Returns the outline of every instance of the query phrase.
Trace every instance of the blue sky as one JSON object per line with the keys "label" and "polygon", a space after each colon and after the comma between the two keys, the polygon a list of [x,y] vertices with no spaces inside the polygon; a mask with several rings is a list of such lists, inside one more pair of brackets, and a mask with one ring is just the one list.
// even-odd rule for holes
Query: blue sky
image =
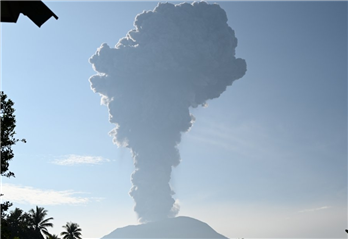
{"label": "blue sky", "polygon": [[[229,24],[235,31],[238,42],[235,55],[247,61],[247,73],[217,99],[208,102],[208,108],[191,109],[197,120],[192,129],[183,135],[180,146],[181,164],[174,169],[171,182],[181,207],[179,215],[191,216],[207,223],[220,233],[231,238],[243,237],[256,238],[265,237],[337,238],[346,236],[344,230],[347,226],[347,2],[218,2],[227,14]],[[91,91],[88,79],[95,74],[88,60],[103,42],[113,46],[132,29],[135,16],[145,10],[152,10],[158,2],[46,2],[60,20],[51,19],[39,28],[23,15],[16,24],[1,23],[1,88],[15,103],[17,122],[17,137],[27,139],[27,143],[14,146],[15,158],[9,166],[17,178],[2,179],[2,192],[17,207],[28,210],[36,205],[44,206],[54,218],[52,232],[58,234],[67,221],[77,222],[81,226],[84,238],[98,238],[119,227],[137,223],[133,207],[133,200],[128,194],[131,187],[130,176],[134,168],[129,150],[115,146],[108,133],[114,126],[108,122],[107,107],[100,105],[100,96]]]}

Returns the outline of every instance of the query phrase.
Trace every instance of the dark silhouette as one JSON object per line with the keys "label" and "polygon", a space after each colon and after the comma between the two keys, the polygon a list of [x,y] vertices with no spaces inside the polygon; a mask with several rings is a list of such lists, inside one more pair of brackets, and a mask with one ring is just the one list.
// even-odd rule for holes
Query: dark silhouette
{"label": "dark silhouette", "polygon": [[[46,218],[47,214],[47,210],[42,207],[35,206],[37,207],[26,212],[23,212],[23,210],[19,208],[16,208],[8,213],[4,214],[1,223],[7,226],[5,231],[2,225],[1,229],[1,239],[60,239],[58,235],[50,234],[47,229],[49,227],[53,227],[53,224],[49,221],[54,219],[52,217]],[[81,229],[77,223],[71,223],[71,222],[62,227],[66,230],[60,234],[64,236],[62,239],[82,239],[81,234]]]}
{"label": "dark silhouette", "polygon": [[[26,142],[25,139],[20,140],[15,138],[15,134],[16,120],[14,114],[15,110],[13,107],[14,103],[10,100],[4,92],[0,92],[1,98],[1,106],[0,110],[1,124],[1,176],[10,177],[14,177],[14,173],[9,170],[9,161],[15,156],[11,147],[19,141]],[[7,215],[7,210],[13,205],[8,201],[4,201],[6,202],[1,203],[1,234],[3,239],[10,235],[10,231],[8,223],[4,219]]]}
{"label": "dark silhouette", "polygon": [[9,238],[11,233],[9,227],[7,220],[4,219],[8,216],[7,210],[13,205],[9,202],[7,201],[1,204],[1,238]]}
{"label": "dark silhouette", "polygon": [[44,209],[44,208],[36,206],[36,210],[32,209],[29,211],[30,221],[33,227],[35,232],[37,235],[41,235],[41,239],[42,238],[44,237],[40,234],[42,233],[46,235],[50,235],[47,230],[47,227],[53,227],[53,224],[50,222],[49,221],[54,219],[52,217],[48,218],[46,218],[47,214],[47,210]]}
{"label": "dark silhouette", "polygon": [[65,226],[62,227],[65,228],[66,231],[62,232],[61,234],[63,237],[63,239],[82,239],[81,235],[81,229],[77,223],[67,222]]}
{"label": "dark silhouette", "polygon": [[38,238],[33,227],[32,226],[30,222],[30,218],[29,214],[25,213],[23,213],[23,209],[16,208],[12,211],[11,211],[5,220],[7,222],[9,233],[2,235],[2,238],[11,238],[11,239],[16,237],[21,238],[35,239]]}
{"label": "dark silhouette", "polygon": [[26,142],[26,139],[19,140],[14,137],[16,133],[15,131],[16,123],[15,114],[14,116],[15,109],[13,108],[14,102],[6,97],[8,96],[1,91],[1,110],[0,114],[1,118],[1,176],[12,177],[10,176],[15,176],[13,172],[9,171],[9,161],[15,156],[11,147],[19,141]]}
{"label": "dark silhouette", "polygon": [[53,234],[54,235],[50,235],[45,238],[47,239],[60,239],[58,236]]}
{"label": "dark silhouette", "polygon": [[41,1],[1,1],[1,22],[11,22],[16,23],[20,14],[21,13],[25,15],[29,18],[39,27],[48,20],[52,15],[55,19],[59,18]]}
{"label": "dark silhouette", "polygon": [[48,211],[43,208],[37,207],[35,212],[32,208],[28,213],[24,213],[22,209],[16,208],[10,212],[7,216],[2,219],[2,221],[6,222],[7,230],[4,234],[3,231],[1,238],[4,239],[22,238],[29,239],[45,239],[41,233],[42,231],[46,235],[51,236],[48,232],[46,227],[52,227],[54,224],[47,222],[54,218],[50,218],[44,219]]}
{"label": "dark silhouette", "polygon": [[22,210],[18,208],[15,208],[15,210],[11,211],[7,219],[9,229],[13,235],[18,235],[23,234],[22,231],[23,229],[23,232],[26,228],[26,223],[24,215]]}

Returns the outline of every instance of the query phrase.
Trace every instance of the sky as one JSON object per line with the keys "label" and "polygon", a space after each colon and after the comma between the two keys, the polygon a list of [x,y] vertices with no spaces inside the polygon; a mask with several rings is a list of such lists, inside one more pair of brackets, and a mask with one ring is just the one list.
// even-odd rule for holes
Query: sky
{"label": "sky", "polygon": [[[173,169],[171,183],[180,206],[179,216],[189,216],[207,223],[216,231],[230,238],[346,238],[347,223],[347,2],[217,2],[226,11],[229,26],[234,30],[238,41],[236,57],[245,59],[248,71],[218,98],[207,102],[208,106],[190,109],[196,120],[190,131],[183,134],[180,145],[181,163]],[[115,127],[108,120],[108,110],[101,102],[100,96],[92,91],[88,79],[96,73],[88,60],[103,43],[113,46],[132,29],[135,16],[145,10],[153,10],[158,2],[58,2],[50,1],[45,4],[58,16],[58,20],[51,18],[40,29],[22,14],[16,24],[1,23],[1,88],[15,103],[18,138],[26,138],[27,144],[19,143],[13,147],[15,156],[9,169],[15,173],[15,178],[2,178],[2,192],[14,205],[26,211],[38,205],[48,210],[48,215],[54,217],[52,233],[59,234],[67,221],[77,222],[82,229],[83,238],[100,238],[117,228],[138,223],[132,198],[128,194],[132,185],[130,179],[134,166],[129,149],[116,147],[108,133]]]}

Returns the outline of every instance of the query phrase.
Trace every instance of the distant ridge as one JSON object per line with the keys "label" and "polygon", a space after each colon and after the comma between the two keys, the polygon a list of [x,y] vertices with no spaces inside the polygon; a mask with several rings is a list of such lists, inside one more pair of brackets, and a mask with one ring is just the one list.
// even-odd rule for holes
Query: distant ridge
{"label": "distant ridge", "polygon": [[180,217],[170,218],[164,220],[137,225],[132,225],[121,228],[118,228],[102,238],[102,239],[111,238],[213,238],[228,238],[218,233],[214,230],[207,224],[203,222],[193,218],[181,216]]}

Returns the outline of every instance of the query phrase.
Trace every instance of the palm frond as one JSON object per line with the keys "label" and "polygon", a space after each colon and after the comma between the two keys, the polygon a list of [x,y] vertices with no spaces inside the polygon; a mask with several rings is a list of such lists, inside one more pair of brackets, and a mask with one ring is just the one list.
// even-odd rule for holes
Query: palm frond
{"label": "palm frond", "polygon": [[52,223],[48,221],[52,220],[54,219],[52,217],[48,218],[46,218],[47,214],[47,210],[42,207],[40,207],[36,206],[35,211],[34,209],[30,209],[28,213],[30,223],[34,228],[34,229],[39,231],[46,235],[50,235],[49,234],[47,230],[47,227],[53,227],[53,223]]}
{"label": "palm frond", "polygon": [[68,222],[62,227],[65,228],[65,231],[60,234],[64,236],[63,239],[82,239],[81,236],[81,229],[77,223]]}

